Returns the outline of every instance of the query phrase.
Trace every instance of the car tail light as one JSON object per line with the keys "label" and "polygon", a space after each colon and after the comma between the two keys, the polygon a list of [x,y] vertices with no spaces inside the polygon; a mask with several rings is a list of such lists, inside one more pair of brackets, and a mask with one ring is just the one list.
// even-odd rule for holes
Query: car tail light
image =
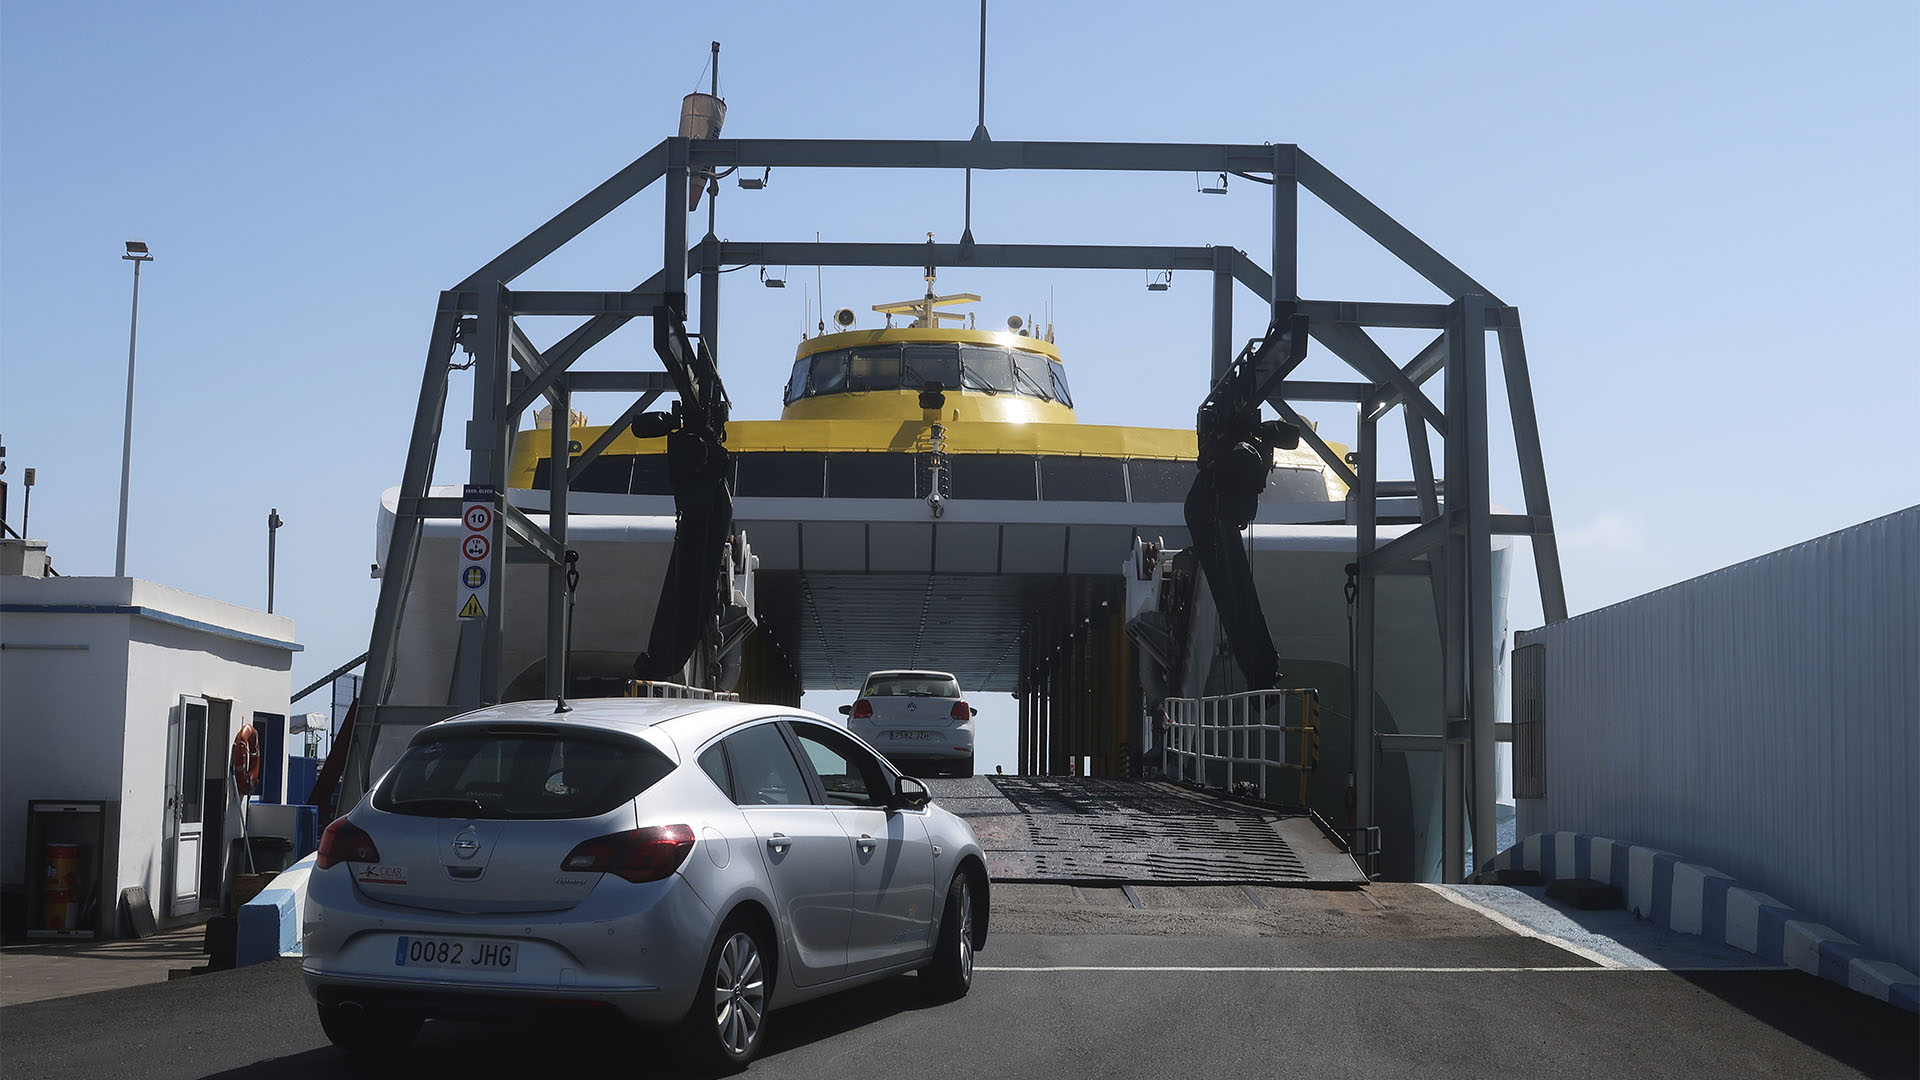
{"label": "car tail light", "polygon": [[635,884],[665,879],[683,863],[694,844],[694,834],[687,825],[670,825],[635,829],[590,839],[577,845],[563,861],[561,869],[567,872],[596,872],[611,873]]}
{"label": "car tail light", "polygon": [[323,832],[315,858],[315,868],[323,870],[342,862],[378,862],[381,856],[372,838],[362,829],[343,817],[332,822]]}
{"label": "car tail light", "polygon": [[970,708],[966,701],[960,700],[953,705],[950,714],[953,721],[963,723],[970,719]]}
{"label": "car tail light", "polygon": [[854,704],[850,715],[851,719],[870,719],[874,714],[873,708],[870,702],[864,698],[858,698]]}

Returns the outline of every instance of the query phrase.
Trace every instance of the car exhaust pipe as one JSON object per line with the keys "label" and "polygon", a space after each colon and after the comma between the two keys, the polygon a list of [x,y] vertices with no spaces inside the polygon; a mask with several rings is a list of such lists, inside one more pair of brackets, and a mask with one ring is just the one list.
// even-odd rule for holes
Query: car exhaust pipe
{"label": "car exhaust pipe", "polygon": [[342,1013],[357,1018],[365,1015],[366,1011],[364,1007],[359,1001],[341,1001],[336,1007]]}

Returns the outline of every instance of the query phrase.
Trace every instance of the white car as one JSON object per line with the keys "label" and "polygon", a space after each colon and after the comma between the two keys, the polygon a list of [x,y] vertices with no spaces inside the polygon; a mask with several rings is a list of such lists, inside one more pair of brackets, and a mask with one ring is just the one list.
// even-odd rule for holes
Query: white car
{"label": "white car", "polygon": [[946,672],[902,669],[876,671],[868,674],[858,700],[838,710],[849,719],[849,730],[873,746],[903,770],[919,768],[956,776],[972,776],[974,765],[974,718],[978,710],[968,705],[954,675]]}
{"label": "white car", "polygon": [[576,701],[564,714],[545,701],[496,705],[422,729],[370,795],[324,831],[305,906],[303,976],[329,1040],[352,1053],[383,1063],[415,1036],[425,1019],[603,1013],[676,1030],[679,1048],[706,1070],[736,1071],[759,1052],[767,1011],[912,970],[941,998],[965,994],[987,930],[988,882],[980,847],[966,822],[932,804],[924,783],[898,774],[865,745],[823,718],[781,706],[624,698]]}

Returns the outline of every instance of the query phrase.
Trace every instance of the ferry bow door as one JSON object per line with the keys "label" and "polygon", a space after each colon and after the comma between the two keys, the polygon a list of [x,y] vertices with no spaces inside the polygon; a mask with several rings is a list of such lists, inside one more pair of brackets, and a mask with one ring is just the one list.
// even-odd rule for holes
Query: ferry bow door
{"label": "ferry bow door", "polygon": [[203,698],[182,696],[179,707],[173,711],[169,726],[163,833],[163,854],[167,868],[165,892],[169,916],[189,915],[199,910],[204,840],[204,817],[209,703]]}

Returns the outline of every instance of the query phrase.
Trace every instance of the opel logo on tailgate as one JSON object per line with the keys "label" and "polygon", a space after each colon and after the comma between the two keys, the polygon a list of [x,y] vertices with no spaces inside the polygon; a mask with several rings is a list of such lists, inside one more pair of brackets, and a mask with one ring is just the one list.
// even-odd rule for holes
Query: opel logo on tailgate
{"label": "opel logo on tailgate", "polygon": [[453,840],[451,845],[455,855],[461,859],[471,859],[478,853],[480,846],[476,830],[470,826],[456,835]]}

